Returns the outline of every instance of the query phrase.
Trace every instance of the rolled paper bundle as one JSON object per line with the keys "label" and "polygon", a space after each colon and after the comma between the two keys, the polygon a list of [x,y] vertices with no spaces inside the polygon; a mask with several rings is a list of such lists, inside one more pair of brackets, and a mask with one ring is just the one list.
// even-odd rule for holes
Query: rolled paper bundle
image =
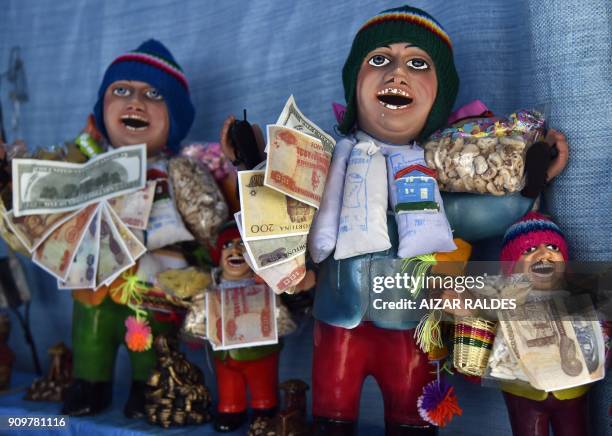
{"label": "rolled paper bundle", "polygon": [[496,333],[497,323],[480,318],[465,317],[455,323],[454,348],[453,364],[458,371],[464,374],[476,376],[482,376],[486,369]]}

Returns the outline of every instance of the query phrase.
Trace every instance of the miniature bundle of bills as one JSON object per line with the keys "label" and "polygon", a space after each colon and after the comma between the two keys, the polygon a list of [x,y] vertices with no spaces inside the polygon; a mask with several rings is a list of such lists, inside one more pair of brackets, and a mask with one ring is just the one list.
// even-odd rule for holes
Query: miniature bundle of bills
{"label": "miniature bundle of bills", "polygon": [[13,193],[13,209],[2,216],[11,232],[18,238],[31,255],[33,262],[57,278],[59,288],[70,289],[96,289],[109,284],[147,251],[134,230],[146,230],[155,192],[155,182],[146,183],[146,146],[142,144],[117,149],[96,157],[84,164],[80,164],[30,159],[16,159],[12,161]]}
{"label": "miniature bundle of bills", "polygon": [[256,346],[278,343],[276,316],[275,296],[270,288],[262,284],[250,284],[245,286],[236,287],[222,286],[215,287],[212,291],[206,292],[206,335],[212,346],[213,350],[225,350],[250,346]]}
{"label": "miniature bundle of bills", "polygon": [[267,156],[265,169],[239,172],[238,177],[241,211],[236,217],[247,252],[245,257],[253,270],[277,293],[292,292],[295,287],[305,276],[306,246],[307,236],[316,210],[319,206],[325,185],[335,143],[334,139],[302,114],[295,102],[294,97],[290,96],[276,124],[267,126],[268,141],[266,146]]}
{"label": "miniature bundle of bills", "polygon": [[589,308],[589,302],[577,301],[589,296],[579,296],[568,299],[555,298],[547,301],[531,301],[519,306],[516,311],[500,311],[500,326],[512,357],[533,387],[549,392],[591,383],[603,378],[605,374],[605,347],[602,332],[594,310],[582,310],[580,314],[568,314],[566,305],[570,304],[574,307]]}
{"label": "miniature bundle of bills", "polygon": [[[270,243],[279,244],[279,249],[274,249],[269,253],[277,252],[274,257],[280,257],[288,251],[283,245],[284,243],[283,238],[277,238],[275,243],[273,239],[249,241],[245,239],[246,234],[243,229],[243,223],[242,212],[237,212],[234,216],[242,239],[246,247],[245,260],[249,266],[261,279],[265,281],[268,285],[275,293],[280,294],[284,292],[293,293],[295,286],[306,276],[306,262],[305,247],[289,260],[282,259],[269,267],[257,269],[255,261],[260,256],[267,256],[271,259],[272,257],[265,251],[257,251],[261,243]],[[254,249],[250,246],[254,244]]]}

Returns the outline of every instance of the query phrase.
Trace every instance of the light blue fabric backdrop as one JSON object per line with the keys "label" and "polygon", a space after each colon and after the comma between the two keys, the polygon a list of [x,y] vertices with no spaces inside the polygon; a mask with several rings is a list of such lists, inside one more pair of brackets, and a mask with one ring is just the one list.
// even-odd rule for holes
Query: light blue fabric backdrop
{"label": "light blue fabric backdrop", "polygon": [[[395,1],[187,1],[183,0],[111,1],[69,1],[1,0],[0,5],[0,71],[6,70],[10,48],[19,45],[26,69],[30,101],[21,107],[21,129],[17,132],[10,130],[11,106],[8,83],[3,79],[0,96],[9,138],[23,137],[30,147],[45,146],[73,138],[82,127],[93,105],[101,77],[113,58],[150,37],[158,38],[169,47],[189,78],[197,115],[188,140],[217,140],[220,127],[226,115],[248,109],[250,120],[264,125],[275,121],[287,97],[293,93],[304,114],[331,132],[335,123],[330,102],[343,100],[340,72],[355,32],[365,19],[385,8],[401,4]],[[612,260],[612,178],[612,153],[610,139],[612,128],[612,3],[608,0],[550,0],[486,1],[432,0],[411,2],[435,15],[452,37],[461,84],[457,106],[478,97],[499,114],[506,114],[520,107],[540,107],[547,113],[549,124],[567,134],[571,148],[569,167],[547,192],[546,203],[568,237],[573,257],[583,260]],[[57,291],[52,280],[32,266],[34,332],[41,352],[60,339],[69,342],[71,303],[68,293]],[[18,353],[18,365],[27,369],[30,360],[16,327],[10,341]],[[491,429],[471,425],[453,434],[489,434]],[[483,405],[476,404],[464,419],[473,423]],[[302,373],[309,373],[309,354],[303,358]],[[495,432],[508,432],[507,424]]]}

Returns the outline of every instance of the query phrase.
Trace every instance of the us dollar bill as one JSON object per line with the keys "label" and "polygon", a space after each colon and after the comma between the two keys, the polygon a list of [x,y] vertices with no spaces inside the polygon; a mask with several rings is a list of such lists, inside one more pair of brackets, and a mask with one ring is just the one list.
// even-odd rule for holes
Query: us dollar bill
{"label": "us dollar bill", "polygon": [[[303,114],[298,107],[292,94],[287,101],[280,115],[275,124],[292,128],[303,132],[319,140],[323,145],[326,152],[330,154],[332,153],[336,143],[333,137],[328,134],[305,116]],[[266,148],[267,153],[269,146],[267,143]]]}
{"label": "us dollar bill", "polygon": [[122,147],[100,155],[84,164],[28,159],[16,159],[12,161],[13,203],[15,217],[36,214],[52,214],[74,210],[105,199],[129,193],[143,188],[146,183],[146,144]]}

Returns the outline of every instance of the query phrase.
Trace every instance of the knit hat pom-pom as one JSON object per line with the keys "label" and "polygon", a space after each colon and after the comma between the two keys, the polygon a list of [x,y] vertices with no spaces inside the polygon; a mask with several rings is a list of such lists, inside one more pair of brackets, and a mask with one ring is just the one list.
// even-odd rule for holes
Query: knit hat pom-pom
{"label": "knit hat pom-pom", "polygon": [[418,398],[417,403],[419,413],[421,418],[433,425],[440,427],[446,426],[452,419],[454,415],[462,416],[462,410],[458,404],[457,398],[454,392],[454,388],[443,379],[439,381],[435,380],[427,384],[423,389],[423,394]]}
{"label": "knit hat pom-pom", "polygon": [[152,343],[152,332],[150,327],[145,319],[140,320],[133,316],[129,316],[125,322],[126,329],[125,341],[128,347],[131,351],[140,352],[150,350]]}

